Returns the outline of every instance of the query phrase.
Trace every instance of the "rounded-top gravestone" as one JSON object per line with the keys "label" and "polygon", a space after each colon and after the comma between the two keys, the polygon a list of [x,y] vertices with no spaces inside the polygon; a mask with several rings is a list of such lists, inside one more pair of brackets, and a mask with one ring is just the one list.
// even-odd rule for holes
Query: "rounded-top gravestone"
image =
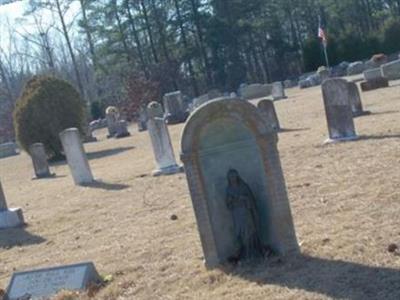
{"label": "rounded-top gravestone", "polygon": [[51,177],[52,175],[50,172],[44,145],[41,143],[34,143],[36,144],[32,144],[29,148],[29,153],[31,157],[33,165],[36,178],[42,178]]}
{"label": "rounded-top gravestone", "polygon": [[276,131],[280,131],[281,130],[279,121],[273,101],[267,99],[263,99],[258,102],[257,106],[266,123],[274,130]]}
{"label": "rounded-top gravestone", "polygon": [[220,98],[209,102],[197,109],[186,122],[181,139],[181,160],[183,161],[204,255],[206,267],[213,267],[225,262],[263,256],[263,249],[271,249],[278,254],[286,254],[299,251],[277,146],[277,134],[262,118],[256,107],[247,101],[229,98]]}
{"label": "rounded-top gravestone", "polygon": [[348,86],[349,96],[352,112],[354,117],[365,115],[370,113],[369,111],[365,111],[364,112],[360,94],[356,83],[354,82],[348,82]]}

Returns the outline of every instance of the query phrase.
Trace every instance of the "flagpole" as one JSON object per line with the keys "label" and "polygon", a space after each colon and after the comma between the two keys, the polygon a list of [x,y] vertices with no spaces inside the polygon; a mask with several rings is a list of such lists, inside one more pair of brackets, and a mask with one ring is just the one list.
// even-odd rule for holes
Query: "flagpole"
{"label": "flagpole", "polygon": [[330,68],[329,63],[328,55],[327,50],[327,45],[326,41],[324,42],[323,43],[324,52],[326,64],[327,69],[329,69]]}

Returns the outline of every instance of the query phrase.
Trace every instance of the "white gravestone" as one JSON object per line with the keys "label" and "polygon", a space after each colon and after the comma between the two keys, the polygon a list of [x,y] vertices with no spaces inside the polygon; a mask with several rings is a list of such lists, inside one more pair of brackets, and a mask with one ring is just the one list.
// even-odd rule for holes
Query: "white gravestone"
{"label": "white gravestone", "polygon": [[287,98],[284,91],[284,87],[282,83],[283,82],[276,82],[272,84],[272,96],[273,100],[278,100],[285,99]]}
{"label": "white gravestone", "polygon": [[21,208],[9,208],[8,209],[6,200],[5,195],[2,188],[1,181],[0,184],[0,229],[3,229],[17,227],[22,225],[25,223],[23,215],[22,210]]}
{"label": "white gravestone", "polygon": [[396,60],[389,63],[384,64],[380,67],[381,69],[382,75],[389,80],[395,80],[400,79],[400,59],[398,60]]}
{"label": "white gravestone", "polygon": [[100,278],[92,262],[84,263],[42,269],[14,273],[7,289],[6,295],[8,300],[27,299],[47,299],[51,296],[62,290],[84,290],[91,284],[97,284],[101,282]]}
{"label": "white gravestone", "polygon": [[42,178],[51,177],[52,175],[50,172],[46,154],[44,146],[42,143],[34,143],[36,144],[32,144],[29,148],[29,151],[32,161],[36,178]]}
{"label": "white gravestone", "polygon": [[80,137],[79,130],[75,128],[69,128],[60,133],[60,137],[61,141],[67,160],[73,178],[76,185],[88,184],[94,181],[92,173],[89,165],[88,160],[81,141]]}
{"label": "white gravestone", "polygon": [[148,106],[147,111],[148,117],[148,121],[147,126],[153,148],[157,169],[153,171],[153,175],[156,176],[165,174],[173,174],[182,171],[181,167],[177,165],[169,134],[168,129],[163,117],[163,113],[162,108],[160,104],[156,102],[151,102]]}

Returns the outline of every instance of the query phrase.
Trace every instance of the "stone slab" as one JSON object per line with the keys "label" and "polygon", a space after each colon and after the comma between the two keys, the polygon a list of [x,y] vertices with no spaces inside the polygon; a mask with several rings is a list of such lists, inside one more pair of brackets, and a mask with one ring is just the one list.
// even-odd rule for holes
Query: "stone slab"
{"label": "stone slab", "polygon": [[390,80],[395,80],[400,79],[400,58],[399,60],[393,61],[389,63],[385,64],[384,63],[381,67],[382,76]]}
{"label": "stone slab", "polygon": [[83,263],[34,270],[14,273],[6,292],[6,300],[16,300],[25,297],[28,299],[48,298],[50,296],[55,294],[61,290],[83,290],[91,283],[95,283],[100,282],[100,278],[92,262],[87,262]]}
{"label": "stone slab", "polygon": [[369,69],[364,71],[363,76],[364,74],[364,79],[367,81],[382,77],[382,73],[380,68],[376,68],[372,69]]}
{"label": "stone slab", "polygon": [[360,85],[362,91],[368,91],[375,90],[380,88],[384,88],[389,86],[389,81],[387,78],[381,77],[380,78],[376,78],[368,81],[361,82]]}
{"label": "stone slab", "polygon": [[0,144],[0,158],[3,158],[11,156],[18,155],[17,148],[16,144],[12,142],[10,142],[6,143]]}

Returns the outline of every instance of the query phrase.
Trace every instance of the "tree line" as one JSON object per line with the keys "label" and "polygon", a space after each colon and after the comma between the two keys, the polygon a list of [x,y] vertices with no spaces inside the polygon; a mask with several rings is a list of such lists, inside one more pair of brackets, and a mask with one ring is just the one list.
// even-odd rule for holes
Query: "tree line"
{"label": "tree line", "polygon": [[[314,70],[324,63],[320,42],[317,37],[319,18],[323,19],[328,37],[328,53],[332,64],[368,58],[378,52],[391,53],[400,50],[400,0],[29,0],[25,15],[34,21],[35,32],[24,32],[18,28],[10,29],[11,36],[15,41],[8,45],[9,49],[0,48],[0,104],[11,109],[24,82],[33,74],[53,74],[72,82],[86,100],[98,109],[108,104],[141,103],[142,99],[180,89],[186,94],[193,97],[213,89],[230,92],[236,90],[241,83],[270,82],[297,76],[304,72]],[[148,95],[141,86],[150,86],[157,91]],[[52,16],[51,21],[43,17],[44,12]],[[129,105],[136,110],[139,105]],[[4,116],[7,109],[1,109]]]}

